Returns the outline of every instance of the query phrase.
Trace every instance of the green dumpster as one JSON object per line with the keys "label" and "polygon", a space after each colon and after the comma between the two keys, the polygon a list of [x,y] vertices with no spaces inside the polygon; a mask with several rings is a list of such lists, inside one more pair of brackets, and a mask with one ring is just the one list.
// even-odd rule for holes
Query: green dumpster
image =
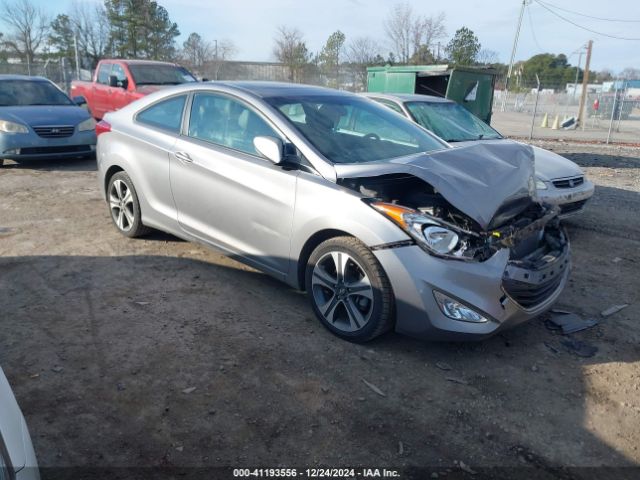
{"label": "green dumpster", "polygon": [[457,102],[486,122],[490,123],[492,111],[493,95],[497,70],[491,69],[443,65],[430,65],[428,66],[394,66],[372,67],[367,68],[368,76],[368,91],[383,93],[403,93],[433,95],[447,98]]}

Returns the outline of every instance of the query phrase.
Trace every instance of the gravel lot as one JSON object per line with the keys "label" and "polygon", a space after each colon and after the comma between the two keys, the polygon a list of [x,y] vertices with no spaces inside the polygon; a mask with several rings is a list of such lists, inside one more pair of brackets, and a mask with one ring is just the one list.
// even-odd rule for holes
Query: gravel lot
{"label": "gravel lot", "polygon": [[[0,362],[26,415],[41,467],[205,466],[427,466],[440,477],[461,474],[460,461],[483,473],[482,467],[531,467],[526,475],[569,479],[567,472],[552,467],[638,466],[640,460],[640,149],[541,142],[581,164],[598,187],[586,213],[568,223],[574,258],[572,281],[557,306],[600,321],[597,327],[569,336],[598,348],[594,357],[581,358],[560,343],[567,338],[546,328],[543,318],[482,343],[422,343],[393,333],[364,346],[350,344],[333,337],[315,320],[304,296],[271,278],[212,251],[159,233],[145,240],[130,240],[116,233],[98,191],[94,161],[9,164],[0,170]],[[617,303],[629,306],[604,319],[599,312]],[[573,471],[575,478],[590,477],[592,469]],[[491,475],[508,478],[507,470],[494,470]],[[614,478],[633,474],[632,470],[618,470]],[[53,477],[53,470],[43,469],[43,478]],[[385,396],[376,393],[365,381],[379,388]]]}

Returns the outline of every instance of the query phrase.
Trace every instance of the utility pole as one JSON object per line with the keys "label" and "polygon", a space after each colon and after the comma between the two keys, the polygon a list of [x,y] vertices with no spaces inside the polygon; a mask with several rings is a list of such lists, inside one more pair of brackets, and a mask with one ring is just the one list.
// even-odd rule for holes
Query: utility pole
{"label": "utility pole", "polygon": [[589,40],[587,47],[586,60],[585,64],[585,68],[583,76],[582,89],[578,113],[578,122],[583,131],[585,129],[586,123],[584,120],[584,109],[586,100],[587,88],[589,77],[590,60],[591,58],[593,41]]}
{"label": "utility pole", "polygon": [[523,0],[522,3],[518,21],[511,54],[509,66],[506,79],[505,80],[505,85],[501,107],[501,110],[504,111],[508,93],[509,83],[513,68],[513,65],[517,48],[517,45],[521,28],[524,12],[527,5],[527,0]]}

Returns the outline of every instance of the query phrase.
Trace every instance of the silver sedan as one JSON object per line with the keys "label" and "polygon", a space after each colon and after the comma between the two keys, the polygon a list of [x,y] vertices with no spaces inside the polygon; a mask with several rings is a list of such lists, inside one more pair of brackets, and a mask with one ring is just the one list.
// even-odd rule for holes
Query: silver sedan
{"label": "silver sedan", "polygon": [[177,86],[149,96],[107,116],[97,125],[99,181],[115,226],[127,237],[141,236],[153,228],[214,247],[307,293],[313,310],[326,329],[350,341],[367,341],[391,329],[424,339],[480,339],[528,320],[549,309],[565,287],[569,272],[569,242],[557,218],[558,209],[536,202],[532,148],[516,144],[492,144],[453,148],[424,129],[377,104],[355,95],[317,87],[263,82],[232,82]]}
{"label": "silver sedan", "polygon": [[[368,93],[362,94],[394,110],[410,119],[454,145],[466,145],[476,143],[516,143],[503,137],[498,132],[455,102],[440,97],[418,94],[395,94]],[[535,157],[537,194],[540,200],[560,207],[562,219],[581,212],[594,192],[594,186],[577,164],[553,152],[537,147],[532,147]]]}

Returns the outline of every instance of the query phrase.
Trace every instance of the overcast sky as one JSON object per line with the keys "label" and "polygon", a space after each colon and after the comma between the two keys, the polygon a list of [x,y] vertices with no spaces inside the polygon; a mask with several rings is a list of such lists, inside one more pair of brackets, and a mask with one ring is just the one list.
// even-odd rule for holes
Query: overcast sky
{"label": "overcast sky", "polygon": [[[383,46],[383,56],[387,55],[390,49],[384,31],[383,22],[394,2],[384,0],[158,0],[168,11],[172,20],[178,23],[181,33],[179,45],[190,32],[196,31],[209,40],[231,39],[238,48],[237,59],[258,61],[273,60],[272,51],[274,34],[279,25],[295,26],[304,33],[308,48],[315,52],[319,51],[329,35],[338,29],[346,34],[347,39],[362,36],[372,36]],[[545,52],[571,54],[590,39],[594,40],[592,69],[610,68],[615,72],[627,67],[640,68],[640,41],[626,41],[603,37],[578,28],[556,17],[534,1],[525,13],[516,59],[526,59],[535,54]],[[521,4],[521,0],[459,0],[448,2],[431,2],[408,0],[417,14],[430,15],[443,11],[446,16],[447,33],[449,37],[461,26],[466,26],[475,32],[484,48],[496,51],[501,62],[508,63]],[[640,5],[637,0],[585,0],[579,1],[555,0],[543,0],[552,5],[598,17],[632,20],[640,20]],[[640,37],[640,23],[601,21],[558,11],[562,15],[575,22],[590,29],[622,37]],[[53,14],[68,9],[72,0],[33,0]],[[570,63],[576,64],[578,57],[577,53],[570,58]]]}

